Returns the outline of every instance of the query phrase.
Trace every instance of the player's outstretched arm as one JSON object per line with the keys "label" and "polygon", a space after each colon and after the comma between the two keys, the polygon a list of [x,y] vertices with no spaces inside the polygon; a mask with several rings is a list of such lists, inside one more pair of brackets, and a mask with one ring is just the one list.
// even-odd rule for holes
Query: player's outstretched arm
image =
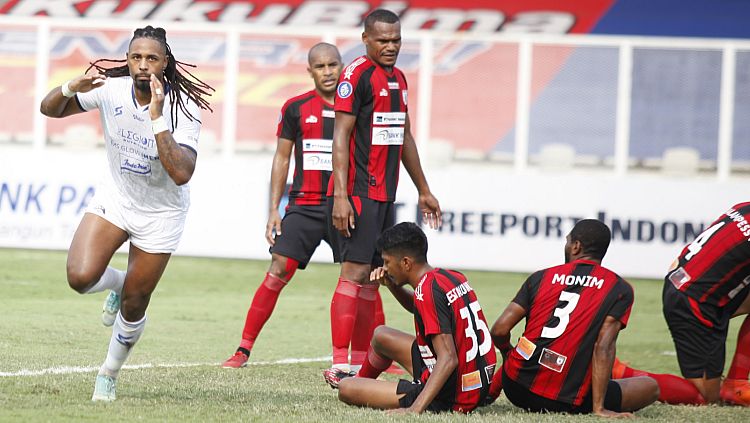
{"label": "player's outstretched arm", "polygon": [[436,361],[432,372],[426,382],[424,387],[412,405],[408,408],[391,410],[388,414],[418,413],[422,413],[434,399],[447,382],[453,372],[458,366],[458,358],[454,343],[452,334],[441,334],[431,335],[432,344],[435,351]]}
{"label": "player's outstretched arm", "polygon": [[60,118],[84,112],[73,98],[77,92],[87,92],[101,86],[107,77],[95,71],[90,71],[90,74],[82,75],[67,82],[60,86],[52,89],[42,101],[40,107],[40,112],[46,116],[56,118]]}
{"label": "player's outstretched arm", "polygon": [[423,219],[427,222],[429,227],[437,230],[442,224],[442,215],[439,203],[435,196],[431,192],[422,168],[415,140],[411,132],[409,118],[407,113],[404,131],[404,141],[402,155],[402,162],[409,175],[418,191],[419,198],[418,205],[423,215]]}
{"label": "player's outstretched arm", "polygon": [[372,270],[370,276],[370,281],[379,283],[381,285],[386,286],[401,305],[408,311],[413,314],[414,312],[414,308],[413,291],[409,290],[402,286],[398,286],[387,273],[383,267],[379,267]]}
{"label": "player's outstretched arm", "polygon": [[266,239],[271,246],[275,244],[274,233],[281,236],[281,218],[278,210],[283,193],[289,168],[291,154],[294,145],[294,141],[279,137],[277,140],[277,146],[272,165],[270,188],[270,200],[269,215],[265,233]]}
{"label": "player's outstretched arm", "polygon": [[502,354],[504,360],[507,356],[507,355],[513,348],[510,343],[511,331],[526,315],[526,310],[518,304],[511,302],[495,322],[491,329],[491,335],[494,345]]}
{"label": "player's outstretched arm", "polygon": [[350,237],[350,229],[354,229],[355,225],[354,212],[349,202],[347,189],[349,168],[349,139],[357,118],[351,114],[343,112],[336,112],[334,122],[332,165],[333,169],[332,176],[334,185],[333,196],[334,203],[332,213],[333,226],[345,237]]}
{"label": "player's outstretched arm", "polygon": [[156,76],[152,74],[150,84],[151,94],[151,101],[149,106],[149,110],[160,160],[164,168],[174,182],[178,185],[185,185],[191,178],[195,169],[196,161],[196,152],[189,148],[179,145],[174,138],[163,118],[162,114],[165,98],[165,91],[163,85]]}
{"label": "player's outstretched arm", "polygon": [[594,414],[604,417],[633,417],[633,413],[618,413],[604,408],[604,400],[611,375],[611,371],[614,361],[616,353],[616,340],[622,326],[620,321],[611,316],[607,316],[600,330],[594,349],[592,360],[592,380],[591,384],[592,396],[592,410]]}

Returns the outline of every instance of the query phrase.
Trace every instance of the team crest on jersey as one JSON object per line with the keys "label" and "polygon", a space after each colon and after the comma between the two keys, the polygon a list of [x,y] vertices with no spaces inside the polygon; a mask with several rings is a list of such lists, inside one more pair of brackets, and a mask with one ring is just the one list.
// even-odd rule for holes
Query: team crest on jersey
{"label": "team crest on jersey", "polygon": [[338,85],[337,92],[338,96],[343,99],[347,98],[351,95],[353,91],[351,83],[347,81],[343,81]]}
{"label": "team crest on jersey", "polygon": [[317,116],[311,115],[305,120],[305,123],[312,124],[314,124],[318,122]]}

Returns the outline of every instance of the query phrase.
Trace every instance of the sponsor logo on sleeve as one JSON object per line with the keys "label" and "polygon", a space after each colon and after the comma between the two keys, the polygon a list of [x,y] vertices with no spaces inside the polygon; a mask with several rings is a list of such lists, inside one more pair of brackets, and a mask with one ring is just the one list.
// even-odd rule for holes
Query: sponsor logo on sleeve
{"label": "sponsor logo on sleeve", "polygon": [[404,137],[404,127],[374,127],[372,130],[372,145],[403,145]]}
{"label": "sponsor logo on sleeve", "polygon": [[337,89],[337,93],[340,98],[345,99],[349,97],[352,94],[353,90],[351,83],[347,81],[343,81],[338,85]]}
{"label": "sponsor logo on sleeve", "polygon": [[358,66],[366,61],[365,57],[360,57],[357,59],[349,65],[348,65],[344,71],[344,79],[349,80],[351,77],[354,71]]}

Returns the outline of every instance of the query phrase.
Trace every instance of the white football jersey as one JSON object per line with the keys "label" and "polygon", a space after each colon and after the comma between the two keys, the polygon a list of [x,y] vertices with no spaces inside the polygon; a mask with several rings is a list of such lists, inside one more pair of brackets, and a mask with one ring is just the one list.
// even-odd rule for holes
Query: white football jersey
{"label": "white football jersey", "polygon": [[[86,111],[98,108],[106,143],[106,149],[110,170],[102,182],[108,188],[122,197],[125,206],[142,212],[175,213],[185,213],[189,206],[189,189],[187,185],[177,186],[160,163],[155,137],[152,131],[149,105],[141,106],[136,103],[132,77],[107,78],[104,85],[85,93],[76,93],[78,104]],[[172,135],[176,142],[197,152],[198,140],[201,124],[196,120],[192,120],[177,108],[177,123]],[[171,104],[168,93],[163,108],[163,115],[171,132],[172,129]],[[195,119],[200,119],[200,108],[183,93],[186,106]]]}

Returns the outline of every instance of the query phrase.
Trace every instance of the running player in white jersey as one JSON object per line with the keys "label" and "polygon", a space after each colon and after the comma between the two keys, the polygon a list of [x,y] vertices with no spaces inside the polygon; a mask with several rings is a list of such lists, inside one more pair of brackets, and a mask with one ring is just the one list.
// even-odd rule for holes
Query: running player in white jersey
{"label": "running player in white jersey", "polygon": [[[132,347],[142,334],[146,320],[145,313],[150,297],[181,237],[189,204],[189,183],[195,168],[200,127],[200,109],[211,109],[204,97],[212,88],[186,72],[190,79],[177,69],[183,65],[172,54],[163,29],[149,26],[134,31],[125,60],[99,60],[92,65],[85,75],[77,77],[52,90],[41,103],[41,112],[46,116],[60,118],[99,108],[109,165],[76,231],[68,253],[67,276],[69,286],[81,294],[110,290],[101,319],[106,326],[114,325],[107,356],[97,376],[92,401],[114,401],[116,379]],[[130,244],[127,271],[121,271],[108,265],[117,249],[129,238]],[[123,63],[113,68],[101,67],[100,62]]]}

